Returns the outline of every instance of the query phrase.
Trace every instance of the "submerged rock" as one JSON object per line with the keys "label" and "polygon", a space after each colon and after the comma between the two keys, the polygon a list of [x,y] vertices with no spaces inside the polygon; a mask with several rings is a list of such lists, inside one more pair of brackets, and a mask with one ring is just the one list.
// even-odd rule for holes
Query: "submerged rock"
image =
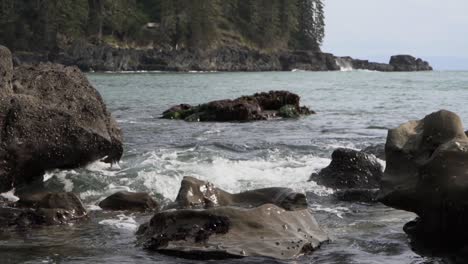
{"label": "submerged rock", "polygon": [[380,186],[380,180],[383,174],[383,167],[373,155],[369,155],[363,152],[350,149],[339,148],[332,153],[332,160],[329,166],[323,169],[318,173],[312,174],[310,180],[327,187],[338,190],[336,194],[338,198],[347,201],[374,201],[377,195],[377,192]]}
{"label": "submerged rock", "polygon": [[192,177],[184,177],[177,197],[174,203],[169,208],[198,209],[205,209],[220,206],[233,206],[249,208],[256,207],[265,204],[273,204],[287,210],[298,210],[307,208],[306,194],[294,192],[293,189],[276,187],[260,189],[233,194],[227,192],[216,187],[211,182],[202,181]]}
{"label": "submerged rock", "polygon": [[182,257],[200,259],[217,259],[252,256],[270,257],[280,259],[293,259],[303,254],[312,252],[324,242],[329,239],[326,233],[321,229],[308,209],[304,194],[293,193],[291,190],[283,188],[272,188],[234,194],[230,194],[215,187],[210,183],[186,177],[183,182],[178,196],[172,208],[178,208],[161,212],[154,215],[150,222],[142,225],[137,233],[139,243],[147,249],[157,251],[161,253]]}
{"label": "submerged rock", "polygon": [[121,131],[107,109],[99,93],[93,88],[84,75],[77,68],[51,64],[43,64],[36,66],[21,66],[13,70],[11,66],[11,57],[6,48],[0,46],[0,72],[6,73],[7,81],[0,88],[0,124],[2,128],[0,135],[0,192],[9,190],[16,186],[29,183],[36,180],[41,180],[46,170],[75,168],[103,158],[108,162],[115,162],[119,160],[123,152]]}
{"label": "submerged rock", "polygon": [[164,112],[162,117],[166,119],[175,119],[184,120],[190,122],[223,122],[242,121],[240,122],[265,120],[277,117],[291,118],[295,118],[306,115],[314,114],[314,112],[303,106],[300,106],[300,97],[296,94],[285,91],[271,91],[267,93],[258,93],[251,96],[245,96],[232,100],[220,100],[211,102],[197,106],[193,106],[186,104],[174,106]]}
{"label": "submerged rock", "polygon": [[418,215],[418,219],[405,227],[405,231],[411,235],[414,239],[435,247],[442,247],[451,251],[458,250],[462,247],[468,245],[468,233],[466,226],[468,207],[468,138],[465,133],[460,118],[453,112],[444,110],[430,114],[421,120],[408,122],[395,129],[389,130],[386,147],[387,164],[382,183],[382,192],[380,199],[384,204],[399,209],[413,212]]}
{"label": "submerged rock", "polygon": [[26,227],[42,225],[54,225],[65,224],[81,220],[87,218],[87,212],[79,198],[74,193],[38,193],[29,195],[21,196],[19,201],[12,207],[0,207],[0,227]]}
{"label": "submerged rock", "polygon": [[118,211],[122,210],[133,211],[158,211],[159,205],[149,194],[145,193],[139,193],[125,192],[123,191],[115,193],[101,201],[99,204],[100,207],[105,210],[114,210]]}

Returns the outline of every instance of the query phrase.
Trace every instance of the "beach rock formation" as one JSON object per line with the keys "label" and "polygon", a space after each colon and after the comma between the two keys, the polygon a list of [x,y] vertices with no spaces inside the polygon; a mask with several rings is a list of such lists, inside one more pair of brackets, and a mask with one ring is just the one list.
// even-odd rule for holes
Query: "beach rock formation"
{"label": "beach rock formation", "polygon": [[121,191],[113,194],[105,199],[98,204],[102,209],[106,210],[123,211],[121,210],[130,211],[141,211],[139,212],[148,211],[158,211],[159,205],[149,194],[145,193],[137,193]]}
{"label": "beach rock formation", "polygon": [[396,55],[391,57],[389,64],[394,67],[394,71],[402,71],[406,72],[411,71],[432,71],[433,69],[429,64],[428,62],[421,60],[423,59],[412,57],[414,56],[406,55]]}
{"label": "beach rock formation", "polygon": [[241,193],[233,195],[215,187],[210,183],[186,177],[183,183],[175,205],[176,210],[172,209],[155,214],[149,222],[141,226],[137,234],[139,243],[149,250],[153,250],[165,254],[198,259],[217,259],[253,256],[269,257],[280,259],[293,259],[303,254],[312,252],[323,243],[329,239],[327,235],[319,226],[311,213],[307,208],[304,195],[294,194],[288,189],[274,188]]}
{"label": "beach rock formation", "polygon": [[0,134],[0,191],[7,191],[16,186],[29,183],[35,180],[41,180],[45,170],[76,168],[97,160],[105,158],[105,162],[117,162],[121,157],[123,152],[121,131],[107,109],[99,93],[88,81],[78,68],[52,64],[43,64],[35,66],[21,66],[13,70],[10,54],[5,47],[0,47],[0,70],[3,74],[0,84],[0,124],[2,128]]}
{"label": "beach rock formation", "polygon": [[399,209],[416,213],[418,217],[415,221],[406,225],[404,230],[416,240],[439,247],[456,250],[468,244],[466,224],[468,217],[468,139],[464,131],[461,119],[453,112],[442,110],[427,116],[421,120],[408,122],[395,129],[389,130],[386,147],[387,166],[382,181],[382,192],[379,198],[384,204]]}
{"label": "beach rock formation", "polygon": [[296,94],[285,91],[271,91],[267,93],[258,93],[251,96],[245,96],[232,100],[224,100],[214,101],[196,106],[185,104],[174,106],[164,112],[162,118],[169,119],[184,120],[190,122],[232,122],[237,121],[242,122],[264,120],[275,118],[295,118],[307,115],[316,113],[304,106],[300,106],[300,97]]}
{"label": "beach rock formation", "polygon": [[87,218],[87,212],[79,198],[72,193],[37,193],[19,197],[21,198],[16,204],[8,206],[0,206],[0,227],[4,228],[9,227],[26,227],[46,225],[56,225],[65,224],[82,220]]}
{"label": "beach rock formation", "polygon": [[332,160],[329,166],[323,169],[318,173],[312,174],[310,180],[317,182],[317,184],[325,186],[339,191],[336,193],[340,199],[350,201],[356,200],[361,201],[371,201],[375,199],[380,185],[380,181],[383,174],[383,167],[374,156],[358,151],[350,149],[339,148],[334,151],[332,155]]}

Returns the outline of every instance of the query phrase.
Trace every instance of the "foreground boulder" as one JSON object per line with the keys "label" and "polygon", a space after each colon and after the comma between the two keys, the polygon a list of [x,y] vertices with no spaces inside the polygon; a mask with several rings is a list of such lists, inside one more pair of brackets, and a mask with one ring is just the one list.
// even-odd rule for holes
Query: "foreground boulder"
{"label": "foreground boulder", "polygon": [[77,68],[51,64],[43,64],[36,66],[23,66],[13,69],[10,55],[5,47],[0,47],[0,70],[3,74],[0,84],[0,124],[2,128],[0,136],[0,192],[9,190],[16,186],[29,183],[35,180],[41,180],[45,171],[55,169],[65,169],[79,167],[103,158],[108,162],[116,162],[120,159],[123,152],[121,131],[107,109],[99,93],[93,88],[84,75]]}
{"label": "foreground boulder", "polygon": [[423,59],[412,57],[414,56],[406,55],[396,55],[391,57],[390,61],[390,65],[394,67],[394,71],[405,71],[403,72],[412,71],[432,71],[433,69],[429,64],[428,62],[421,60]]}
{"label": "foreground boulder", "polygon": [[118,192],[108,197],[99,203],[100,207],[105,210],[112,210],[119,211],[123,210],[130,211],[153,211],[158,209],[159,205],[149,194],[145,193],[136,193],[121,191],[123,192]]}
{"label": "foreground boulder", "polygon": [[444,110],[426,116],[423,120],[408,122],[395,129],[389,130],[386,147],[387,166],[382,181],[382,193],[380,199],[384,204],[399,209],[416,213],[419,216],[417,220],[406,225],[404,230],[415,239],[431,245],[452,250],[456,250],[468,244],[468,230],[465,225],[468,215],[468,138],[465,134],[461,120],[456,114],[448,111]]}
{"label": "foreground boulder", "polygon": [[79,198],[74,193],[39,193],[22,196],[16,204],[11,204],[8,206],[0,206],[0,227],[27,227],[43,225],[56,225],[65,224],[82,220],[87,218],[87,212]]}
{"label": "foreground boulder", "polygon": [[155,214],[149,223],[143,224],[138,231],[138,242],[147,249],[166,254],[189,258],[202,259],[216,259],[252,256],[270,257],[280,259],[293,259],[303,254],[312,252],[328,239],[327,234],[321,229],[308,209],[304,194],[294,194],[291,190],[284,188],[273,188],[235,194],[231,194],[215,187],[209,183],[186,177],[183,183],[178,196],[172,209]]}
{"label": "foreground boulder", "polygon": [[163,114],[163,118],[168,119],[174,119],[183,120],[191,122],[226,122],[239,121],[243,122],[250,121],[266,120],[274,118],[296,118],[305,115],[309,115],[315,113],[306,107],[300,105],[300,97],[296,94],[285,91],[271,91],[267,93],[258,93],[251,96],[245,96],[232,100],[224,100],[214,101],[204,104],[196,106],[185,104],[174,106],[167,110]]}
{"label": "foreground boulder", "polygon": [[321,185],[337,190],[336,195],[340,200],[353,201],[371,201],[375,200],[380,185],[380,181],[383,174],[383,168],[374,155],[370,155],[363,152],[350,149],[339,148],[334,151],[332,155],[332,160],[329,166],[323,169],[318,173],[312,174],[310,180],[316,182]]}

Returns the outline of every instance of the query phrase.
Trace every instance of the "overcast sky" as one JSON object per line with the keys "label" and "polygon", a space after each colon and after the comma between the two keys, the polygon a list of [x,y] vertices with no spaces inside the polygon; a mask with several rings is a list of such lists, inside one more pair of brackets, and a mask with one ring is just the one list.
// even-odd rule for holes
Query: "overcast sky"
{"label": "overcast sky", "polygon": [[326,36],[322,50],[337,55],[347,55],[358,58],[367,59],[383,62],[388,62],[389,56],[396,54],[409,54],[429,60],[438,69],[468,69],[468,0],[324,0],[326,16]]}

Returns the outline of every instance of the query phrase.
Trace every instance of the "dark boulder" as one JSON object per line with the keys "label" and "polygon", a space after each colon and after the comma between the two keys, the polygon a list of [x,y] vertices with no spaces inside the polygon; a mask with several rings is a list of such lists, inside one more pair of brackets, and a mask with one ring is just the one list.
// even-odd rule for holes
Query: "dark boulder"
{"label": "dark boulder", "polygon": [[405,231],[418,240],[435,247],[444,247],[455,251],[468,244],[466,224],[468,217],[468,138],[465,134],[461,120],[456,114],[448,111],[443,110],[426,116],[423,120],[408,122],[395,129],[389,130],[386,147],[387,166],[382,181],[382,192],[379,199],[386,205],[418,214],[418,219],[405,227]]}
{"label": "dark boulder", "polygon": [[318,173],[314,173],[311,177],[311,179],[324,186],[335,189],[345,189],[360,188],[371,189],[380,187],[380,182],[383,172],[383,167],[374,156],[358,151],[350,149],[339,148],[332,153],[332,160],[329,166],[323,169]]}
{"label": "dark boulder", "polygon": [[389,63],[394,67],[394,71],[432,71],[433,69],[429,64],[428,62],[421,60],[423,59],[412,57],[414,56],[406,55],[394,55],[396,56],[392,56]]}
{"label": "dark boulder", "polygon": [[273,188],[251,191],[233,195],[215,187],[210,183],[186,177],[173,207],[178,210],[168,210],[155,214],[149,222],[142,225],[137,233],[139,244],[149,250],[153,250],[165,254],[188,258],[203,259],[217,259],[253,256],[268,257],[280,259],[292,259],[304,254],[312,252],[322,244],[329,239],[326,233],[321,229],[308,209],[304,194],[300,195],[284,188]]}
{"label": "dark boulder", "polygon": [[[77,68],[51,64],[43,64],[36,66],[22,66],[14,69],[13,73],[9,72],[6,76],[12,76],[11,89],[3,87],[0,91],[0,124],[2,128],[0,135],[0,185],[0,191],[7,191],[19,185],[42,179],[45,171],[55,169],[64,169],[80,167],[97,160],[104,158],[106,162],[118,162],[123,152],[121,131],[107,109],[100,95]],[[5,72],[11,71],[11,63],[4,64],[11,59],[3,46],[0,50],[0,71]]]}
{"label": "dark boulder", "polygon": [[300,97],[296,94],[285,91],[271,91],[267,93],[258,93],[251,96],[245,96],[232,100],[220,100],[211,102],[197,106],[193,106],[185,104],[174,106],[163,112],[162,118],[169,119],[178,119],[193,122],[229,122],[238,121],[242,122],[251,121],[266,120],[277,117],[292,118],[296,118],[300,116],[314,114],[314,112],[303,106],[300,106]]}
{"label": "dark boulder", "polygon": [[385,160],[385,145],[383,142],[382,144],[378,144],[369,146],[361,150],[364,152],[364,153],[373,155],[379,159],[384,160]]}
{"label": "dark boulder", "polygon": [[108,197],[99,203],[100,207],[105,210],[114,210],[118,211],[122,210],[131,211],[158,211],[159,205],[149,194],[145,193],[137,193],[127,192],[121,191],[123,192],[118,192]]}
{"label": "dark boulder", "polygon": [[310,181],[314,181],[319,184],[336,190],[335,195],[339,200],[348,201],[373,202],[377,199],[377,193],[380,186],[380,180],[383,174],[383,167],[374,156],[358,151],[350,149],[339,148],[333,152],[331,164],[319,172],[311,175]]}

